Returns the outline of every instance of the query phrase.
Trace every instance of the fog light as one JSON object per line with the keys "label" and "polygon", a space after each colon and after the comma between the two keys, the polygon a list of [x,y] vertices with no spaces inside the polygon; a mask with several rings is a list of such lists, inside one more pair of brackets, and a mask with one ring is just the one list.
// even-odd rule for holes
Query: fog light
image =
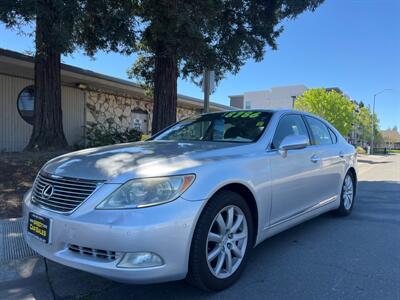
{"label": "fog light", "polygon": [[138,252],[136,253],[125,253],[125,254],[122,259],[118,264],[117,266],[123,268],[144,268],[160,266],[164,263],[161,257],[156,254],[149,252]]}

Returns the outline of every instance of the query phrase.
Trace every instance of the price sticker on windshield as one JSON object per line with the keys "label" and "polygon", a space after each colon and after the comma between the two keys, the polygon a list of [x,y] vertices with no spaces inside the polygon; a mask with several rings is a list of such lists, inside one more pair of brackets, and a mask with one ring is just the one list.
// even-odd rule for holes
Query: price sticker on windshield
{"label": "price sticker on windshield", "polygon": [[261,112],[245,111],[234,111],[232,112],[228,112],[224,114],[224,117],[227,118],[255,118],[260,116],[261,114]]}

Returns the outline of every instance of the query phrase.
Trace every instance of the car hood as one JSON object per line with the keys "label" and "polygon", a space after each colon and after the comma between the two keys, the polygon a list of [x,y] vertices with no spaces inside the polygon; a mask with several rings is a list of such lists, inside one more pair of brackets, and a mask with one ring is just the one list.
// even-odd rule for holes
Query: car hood
{"label": "car hood", "polygon": [[53,159],[43,166],[42,171],[48,173],[59,176],[85,179],[107,181],[113,183],[122,183],[132,178],[150,177],[181,174],[185,171],[190,172],[198,166],[202,164],[217,160],[225,159],[232,155],[236,156],[239,149],[243,144],[236,143],[214,142],[206,142],[202,141],[196,142],[156,141],[149,141],[145,142],[140,142],[114,145],[102,147],[86,149],[66,154]]}

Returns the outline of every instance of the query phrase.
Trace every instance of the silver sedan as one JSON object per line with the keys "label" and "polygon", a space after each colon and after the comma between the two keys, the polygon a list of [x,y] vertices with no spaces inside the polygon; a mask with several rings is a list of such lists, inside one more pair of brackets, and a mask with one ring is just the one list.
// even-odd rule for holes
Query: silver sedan
{"label": "silver sedan", "polygon": [[357,181],[357,160],[355,151],[332,125],[314,115],[292,110],[254,110],[205,114],[183,120],[155,135],[147,141],[87,149],[60,156],[48,162],[38,173],[32,189],[24,196],[24,236],[30,247],[45,257],[62,264],[122,282],[147,283],[185,279],[202,289],[213,290],[224,289],[235,282],[243,271],[251,249],[269,237],[304,221],[329,211],[345,217],[351,213],[354,203]]}

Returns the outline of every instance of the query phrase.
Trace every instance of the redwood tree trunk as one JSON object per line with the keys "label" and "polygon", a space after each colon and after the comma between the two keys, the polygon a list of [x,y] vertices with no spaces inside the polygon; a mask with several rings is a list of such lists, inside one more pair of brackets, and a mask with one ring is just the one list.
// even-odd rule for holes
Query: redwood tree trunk
{"label": "redwood tree trunk", "polygon": [[154,102],[152,126],[152,133],[154,134],[172,124],[176,121],[177,97],[177,82],[178,72],[176,56],[174,51],[167,50],[160,44],[155,51],[155,62],[154,85]]}
{"label": "redwood tree trunk", "polygon": [[30,151],[55,150],[65,149],[68,145],[63,130],[61,100],[61,52],[51,45],[51,34],[53,26],[57,26],[57,16],[51,15],[47,13],[42,14],[38,13],[36,20],[36,52],[34,64],[34,80],[35,92],[34,115],[34,121],[32,134],[26,150]]}

